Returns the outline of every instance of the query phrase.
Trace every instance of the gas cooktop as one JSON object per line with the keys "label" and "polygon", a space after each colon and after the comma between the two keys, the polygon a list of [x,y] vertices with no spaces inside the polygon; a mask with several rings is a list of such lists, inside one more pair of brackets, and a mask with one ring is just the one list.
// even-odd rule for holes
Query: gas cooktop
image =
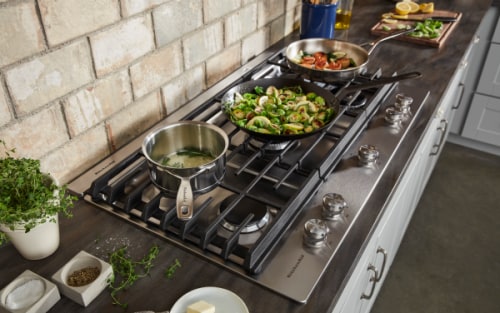
{"label": "gas cooktop", "polygon": [[[92,204],[157,235],[168,241],[241,276],[298,302],[305,302],[330,263],[354,221],[363,211],[364,205],[427,98],[427,92],[406,89],[402,84],[390,84],[353,93],[342,99],[341,108],[332,126],[317,134],[298,140],[276,142],[257,140],[228,122],[221,110],[221,96],[234,85],[253,79],[284,77],[301,80],[301,77],[288,70],[284,62],[283,52],[279,51],[261,62],[254,61],[252,67],[231,75],[232,80],[224,85],[218,84],[193,101],[197,105],[187,105],[152,129],[157,129],[179,120],[195,120],[208,122],[221,127],[230,139],[224,178],[214,189],[195,197],[195,213],[192,219],[184,222],[176,218],[175,198],[159,191],[149,179],[146,162],[140,148],[143,137],[137,139],[101,162],[70,184],[70,189]],[[320,82],[314,82],[337,96],[345,86],[378,79],[381,75],[381,69],[371,73],[365,73],[352,80],[333,85]]]}

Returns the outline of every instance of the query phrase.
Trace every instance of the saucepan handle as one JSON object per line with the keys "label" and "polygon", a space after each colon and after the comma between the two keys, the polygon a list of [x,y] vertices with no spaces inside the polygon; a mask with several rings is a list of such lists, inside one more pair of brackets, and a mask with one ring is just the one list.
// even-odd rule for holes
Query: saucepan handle
{"label": "saucepan handle", "polygon": [[176,208],[177,218],[185,221],[191,219],[193,215],[194,197],[192,188],[191,183],[191,179],[199,175],[215,166],[215,164],[213,163],[202,168],[191,176],[181,176],[176,174],[171,171],[165,169],[169,174],[179,179],[180,183],[176,199]]}
{"label": "saucepan handle", "polygon": [[178,219],[183,220],[188,220],[192,218],[193,214],[193,193],[191,185],[190,178],[188,177],[179,177],[181,181],[179,187],[176,200],[176,205],[177,215]]}

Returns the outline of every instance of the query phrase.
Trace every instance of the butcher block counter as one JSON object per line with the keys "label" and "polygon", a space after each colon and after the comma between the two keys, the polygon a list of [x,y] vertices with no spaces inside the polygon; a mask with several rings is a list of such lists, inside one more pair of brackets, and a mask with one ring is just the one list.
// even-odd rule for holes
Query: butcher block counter
{"label": "butcher block counter", "polygon": [[[405,148],[401,150],[377,188],[368,204],[373,209],[354,225],[352,234],[340,248],[340,252],[345,254],[342,262],[333,261],[305,305],[290,300],[204,260],[128,223],[124,223],[108,213],[80,200],[76,204],[71,219],[61,218],[61,243],[59,249],[51,256],[43,260],[29,261],[22,258],[10,244],[0,248],[0,288],[4,287],[24,271],[28,269],[48,279],[76,254],[83,250],[107,261],[108,253],[126,246],[132,258],[142,258],[153,245],[159,246],[159,254],[149,276],[139,280],[126,291],[116,294],[120,299],[128,304],[127,312],[151,310],[156,312],[168,310],[184,294],[194,289],[207,286],[214,286],[227,289],[239,295],[252,313],[279,312],[330,312],[335,308],[338,298],[350,276],[351,271],[371,234],[370,227],[375,222],[392,190],[398,174],[405,168],[406,162],[427,126],[465,54],[474,40],[476,31],[485,13],[492,4],[489,0],[469,1],[457,1],[448,0],[436,2],[438,9],[465,13],[443,46],[436,48],[395,40],[390,40],[378,46],[370,56],[369,68],[381,67],[385,73],[419,71],[424,76],[420,79],[404,82],[409,86],[418,86],[430,92],[428,101],[413,131],[414,136],[407,136]],[[370,32],[371,27],[379,21],[381,13],[391,10],[395,4],[391,1],[367,0],[355,2],[351,27],[348,31],[337,32],[336,37],[356,43],[362,43],[376,39]],[[124,312],[123,308],[113,305],[109,291],[105,290],[85,308],[63,296],[49,312]],[[297,34],[293,34],[276,44],[277,49],[297,39]],[[169,278],[165,272],[177,259],[181,264]]]}

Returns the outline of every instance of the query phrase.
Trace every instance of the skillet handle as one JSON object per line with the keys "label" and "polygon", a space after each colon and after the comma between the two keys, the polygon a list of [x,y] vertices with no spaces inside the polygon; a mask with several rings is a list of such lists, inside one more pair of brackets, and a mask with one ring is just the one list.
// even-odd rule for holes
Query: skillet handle
{"label": "skillet handle", "polygon": [[[346,95],[349,93],[356,91],[363,90],[388,84],[397,82],[402,80],[418,78],[423,75],[419,72],[410,72],[402,74],[388,77],[382,77],[378,79],[370,81],[357,85],[350,85],[342,89],[341,92],[342,95]],[[343,98],[339,94],[338,98]]]}
{"label": "skillet handle", "polygon": [[369,51],[368,49],[367,53],[369,56],[380,43],[390,39],[392,39],[399,36],[413,32],[415,29],[415,27],[411,27],[413,28],[408,29],[385,36],[379,38],[371,42],[361,44],[361,46],[370,46]]}

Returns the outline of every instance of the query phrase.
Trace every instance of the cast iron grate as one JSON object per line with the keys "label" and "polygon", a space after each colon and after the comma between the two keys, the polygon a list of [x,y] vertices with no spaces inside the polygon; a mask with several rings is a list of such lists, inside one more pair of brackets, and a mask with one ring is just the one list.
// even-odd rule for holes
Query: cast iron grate
{"label": "cast iron grate", "polygon": [[[139,149],[95,180],[87,192],[96,203],[106,203],[124,219],[139,220],[168,240],[208,258],[215,258],[222,262],[229,261],[243,268],[247,273],[256,274],[264,268],[265,262],[293,222],[340,161],[346,150],[365,128],[376,111],[389,86],[366,91],[370,100],[362,109],[351,109],[349,103],[343,107],[331,127],[314,136],[286,143],[277,150],[267,148],[274,142],[261,142],[259,147],[252,143],[252,139],[228,122],[221,112],[221,93],[184,117],[185,120],[201,120],[216,124],[227,132],[231,142],[227,157],[226,175],[215,189],[202,195],[196,195],[194,217],[186,222],[176,219],[175,197],[165,196],[154,187],[149,179],[146,161]],[[250,213],[232,233],[221,232],[223,220],[245,197],[261,203],[272,211],[272,218],[251,243],[245,242],[242,231],[254,216]],[[280,66],[266,64],[262,70],[252,72],[246,79],[294,74],[282,71]],[[234,195],[233,200],[222,213],[217,211],[221,195]],[[374,74],[358,79],[375,79],[380,76],[380,70]],[[338,92],[339,86],[322,85],[334,93]]]}

